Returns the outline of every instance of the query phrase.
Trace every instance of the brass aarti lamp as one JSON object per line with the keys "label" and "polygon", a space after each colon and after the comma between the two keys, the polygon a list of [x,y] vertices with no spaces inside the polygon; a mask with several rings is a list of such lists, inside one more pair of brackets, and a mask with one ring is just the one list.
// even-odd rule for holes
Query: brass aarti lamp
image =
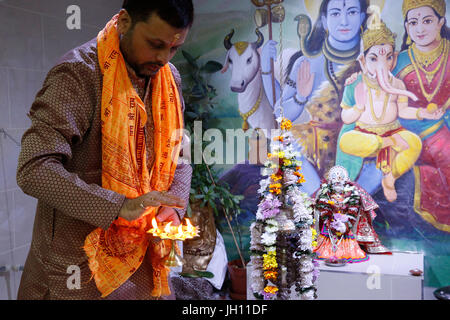
{"label": "brass aarti lamp", "polygon": [[186,262],[181,256],[176,253],[175,246],[175,241],[178,240],[183,241],[187,239],[191,239],[195,237],[199,236],[199,229],[193,226],[188,218],[184,219],[185,223],[178,226],[172,226],[172,222],[158,224],[155,218],[152,219],[152,228],[146,232],[151,234],[155,237],[157,237],[163,240],[172,240],[171,242],[172,246],[169,254],[165,259],[164,264],[169,267],[174,267],[181,266]]}

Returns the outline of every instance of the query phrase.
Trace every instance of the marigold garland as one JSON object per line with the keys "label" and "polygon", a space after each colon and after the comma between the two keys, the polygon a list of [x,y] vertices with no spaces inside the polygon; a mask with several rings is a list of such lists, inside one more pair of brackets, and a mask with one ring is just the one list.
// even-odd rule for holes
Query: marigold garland
{"label": "marigold garland", "polygon": [[281,122],[281,126],[280,124],[281,129],[287,131],[291,129],[292,127],[292,123],[289,119],[285,118],[283,118]]}
{"label": "marigold garland", "polygon": [[278,290],[278,288],[274,286],[266,286],[264,290],[264,291],[268,293],[275,294]]}
{"label": "marigold garland", "polygon": [[268,254],[263,254],[263,258],[264,260],[263,265],[263,269],[266,270],[274,268],[277,268],[278,266],[276,259],[276,252],[274,249],[273,251],[269,251]]}
{"label": "marigold garland", "polygon": [[[286,290],[286,286],[295,283],[296,290],[301,299],[314,299],[316,290],[314,284],[318,276],[318,265],[312,248],[317,245],[317,231],[313,228],[314,222],[312,208],[312,199],[298,188],[306,181],[301,171],[300,153],[293,146],[293,136],[289,131],[292,127],[291,120],[284,118],[277,118],[281,133],[273,138],[273,143],[262,175],[268,177],[261,180],[259,192],[261,198],[256,215],[256,220],[251,227],[251,247],[253,254],[251,258],[253,269],[251,276],[251,286],[255,296],[265,299],[288,299],[290,290]],[[291,268],[293,262],[295,267]],[[288,259],[293,261],[288,263]]]}

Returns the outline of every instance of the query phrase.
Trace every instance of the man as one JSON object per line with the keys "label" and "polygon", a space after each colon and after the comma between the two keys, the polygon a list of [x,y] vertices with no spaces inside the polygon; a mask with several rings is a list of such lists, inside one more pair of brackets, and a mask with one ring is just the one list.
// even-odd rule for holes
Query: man
{"label": "man", "polygon": [[179,72],[168,62],[184,42],[193,21],[193,6],[191,0],[144,1],[136,0],[125,0],[122,9],[93,40],[67,53],[49,73],[31,108],[29,115],[33,125],[23,134],[16,181],[24,192],[38,199],[37,209],[30,251],[26,262],[18,294],[18,299],[155,299],[173,296],[169,286],[168,268],[163,265],[163,259],[170,250],[168,243],[151,238],[146,232],[152,219],[179,224],[184,212],[189,193],[192,169],[188,164],[177,164],[181,141],[181,130],[183,126],[181,86]]}

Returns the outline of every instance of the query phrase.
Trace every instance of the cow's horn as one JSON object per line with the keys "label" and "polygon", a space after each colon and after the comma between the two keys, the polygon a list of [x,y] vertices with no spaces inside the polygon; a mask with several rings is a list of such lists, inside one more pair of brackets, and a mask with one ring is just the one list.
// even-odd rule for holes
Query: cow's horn
{"label": "cow's horn", "polygon": [[255,31],[256,35],[257,33],[258,38],[256,42],[255,42],[256,44],[256,48],[258,48],[262,46],[264,42],[264,37],[262,33],[260,32],[258,28],[256,28]]}
{"label": "cow's horn", "polygon": [[230,33],[224,38],[224,45],[227,50],[228,50],[232,47],[231,38],[233,37],[234,33],[234,29],[232,29]]}

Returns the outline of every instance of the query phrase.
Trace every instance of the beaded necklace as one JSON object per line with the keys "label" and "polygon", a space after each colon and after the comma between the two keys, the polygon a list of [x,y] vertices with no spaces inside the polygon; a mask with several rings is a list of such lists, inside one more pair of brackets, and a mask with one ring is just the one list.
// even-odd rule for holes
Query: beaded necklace
{"label": "beaded necklace", "polygon": [[[447,61],[448,61],[449,46],[445,43],[443,53],[441,61],[443,61],[443,65],[441,69],[436,69],[434,72],[436,73],[442,69],[441,74],[435,89],[432,93],[428,93],[425,89],[417,62],[416,61],[413,56],[411,45],[408,50],[408,54],[417,76],[418,80],[422,93],[428,102],[430,103],[433,99],[439,90],[441,86],[445,76],[446,72]],[[446,39],[444,42],[447,43]]]}
{"label": "beaded necklace", "polygon": [[425,68],[432,64],[447,50],[447,41],[440,41],[440,45],[436,48],[429,52],[424,53],[417,48],[414,42],[411,47],[414,57],[417,61],[417,65],[420,70],[424,73],[429,84],[432,81],[437,72],[441,69],[444,59],[441,59],[437,66],[433,70],[427,71]]}

